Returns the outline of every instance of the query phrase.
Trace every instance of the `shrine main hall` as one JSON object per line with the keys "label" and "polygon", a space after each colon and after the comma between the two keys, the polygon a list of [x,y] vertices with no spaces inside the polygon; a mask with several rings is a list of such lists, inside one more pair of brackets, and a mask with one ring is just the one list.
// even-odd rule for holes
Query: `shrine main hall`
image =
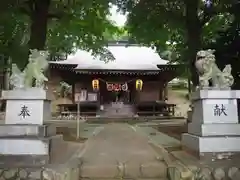
{"label": "shrine main hall", "polygon": [[[76,106],[80,100],[81,115],[88,116],[147,116],[169,116],[174,115],[174,104],[167,104],[168,95],[167,91],[168,87],[168,82],[177,76],[178,69],[181,65],[176,65],[168,64],[168,61],[161,59],[154,49],[137,45],[131,45],[124,43],[110,43],[106,48],[111,52],[116,60],[108,62],[100,61],[100,57],[94,57],[90,52],[79,50],[74,54],[68,56],[66,60],[56,61],[50,61],[50,67],[48,73],[49,78],[48,87],[54,98],[53,105],[53,111],[76,113]],[[61,96],[57,91],[62,83],[69,85],[70,91]]]}

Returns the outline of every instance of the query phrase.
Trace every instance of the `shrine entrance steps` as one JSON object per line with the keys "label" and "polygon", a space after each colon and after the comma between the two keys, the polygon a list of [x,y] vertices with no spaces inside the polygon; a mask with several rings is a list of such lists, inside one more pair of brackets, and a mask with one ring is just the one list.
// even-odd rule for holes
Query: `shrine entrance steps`
{"label": "shrine entrance steps", "polygon": [[113,102],[109,104],[105,104],[104,107],[104,108],[100,114],[101,117],[133,117],[134,115],[134,107],[130,104],[125,104],[122,102]]}
{"label": "shrine entrance steps", "polygon": [[101,180],[108,179],[149,179],[167,180],[167,166],[162,155],[156,153],[152,147],[148,144],[148,138],[137,131],[134,126],[122,123],[113,123],[104,125],[101,131],[96,135],[91,137],[85,142],[86,144],[85,148],[81,156],[82,161],[81,168],[81,179],[87,180],[92,179],[90,180],[101,179]]}

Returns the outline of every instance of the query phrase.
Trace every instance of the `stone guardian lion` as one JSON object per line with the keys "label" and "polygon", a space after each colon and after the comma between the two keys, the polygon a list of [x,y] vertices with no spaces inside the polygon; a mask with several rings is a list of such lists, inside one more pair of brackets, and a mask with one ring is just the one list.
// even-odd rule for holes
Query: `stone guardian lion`
{"label": "stone guardian lion", "polygon": [[216,61],[214,53],[214,50],[209,50],[211,49],[207,50],[202,50],[197,53],[196,59],[195,66],[198,71],[199,74],[199,78],[200,88],[210,88],[209,85],[209,81],[211,80],[212,82],[212,86],[211,88],[222,89],[230,89],[234,82],[234,79],[231,73],[232,67],[231,69],[231,65],[226,65],[222,72],[218,67],[215,62]]}
{"label": "stone guardian lion", "polygon": [[[36,87],[43,88],[46,81],[48,81],[48,78],[44,75],[44,71],[48,68],[48,62],[47,57],[48,59],[48,53],[45,51],[39,51],[35,49],[36,50],[31,50],[30,49],[31,53],[29,56],[28,63],[24,70],[21,72],[17,66],[16,64],[12,64],[12,74],[10,77],[10,83],[13,87],[15,89],[27,88]],[[33,83],[35,80],[35,84],[33,87]]]}

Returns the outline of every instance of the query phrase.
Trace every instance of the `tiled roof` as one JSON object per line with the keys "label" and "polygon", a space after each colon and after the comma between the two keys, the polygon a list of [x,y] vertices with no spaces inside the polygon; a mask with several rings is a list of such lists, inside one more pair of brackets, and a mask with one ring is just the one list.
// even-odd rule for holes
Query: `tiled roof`
{"label": "tiled roof", "polygon": [[54,62],[49,62],[52,64],[72,64],[72,65],[76,64],[78,66],[74,69],[77,70],[87,70],[85,69],[92,70],[147,70],[158,70],[160,69],[156,66],[159,65],[163,65],[167,64],[167,61],[160,58],[160,56],[151,48],[134,45],[130,46],[116,45],[112,46],[108,46],[109,51],[112,53],[115,58],[115,60],[107,63],[104,62],[99,60],[99,57],[93,57],[90,52],[79,50],[74,54],[70,55],[69,56],[67,60]]}

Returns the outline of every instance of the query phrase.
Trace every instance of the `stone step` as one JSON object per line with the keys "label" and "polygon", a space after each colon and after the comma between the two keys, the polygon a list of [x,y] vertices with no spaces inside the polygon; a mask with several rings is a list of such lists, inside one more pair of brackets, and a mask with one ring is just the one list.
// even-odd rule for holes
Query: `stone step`
{"label": "stone step", "polygon": [[113,116],[130,116],[128,117],[134,116],[134,110],[132,106],[133,105],[127,105],[123,104],[120,108],[120,105],[118,109],[117,105],[115,108],[113,105],[107,105],[103,107],[105,107],[103,111],[101,112],[100,116],[104,117]]}

